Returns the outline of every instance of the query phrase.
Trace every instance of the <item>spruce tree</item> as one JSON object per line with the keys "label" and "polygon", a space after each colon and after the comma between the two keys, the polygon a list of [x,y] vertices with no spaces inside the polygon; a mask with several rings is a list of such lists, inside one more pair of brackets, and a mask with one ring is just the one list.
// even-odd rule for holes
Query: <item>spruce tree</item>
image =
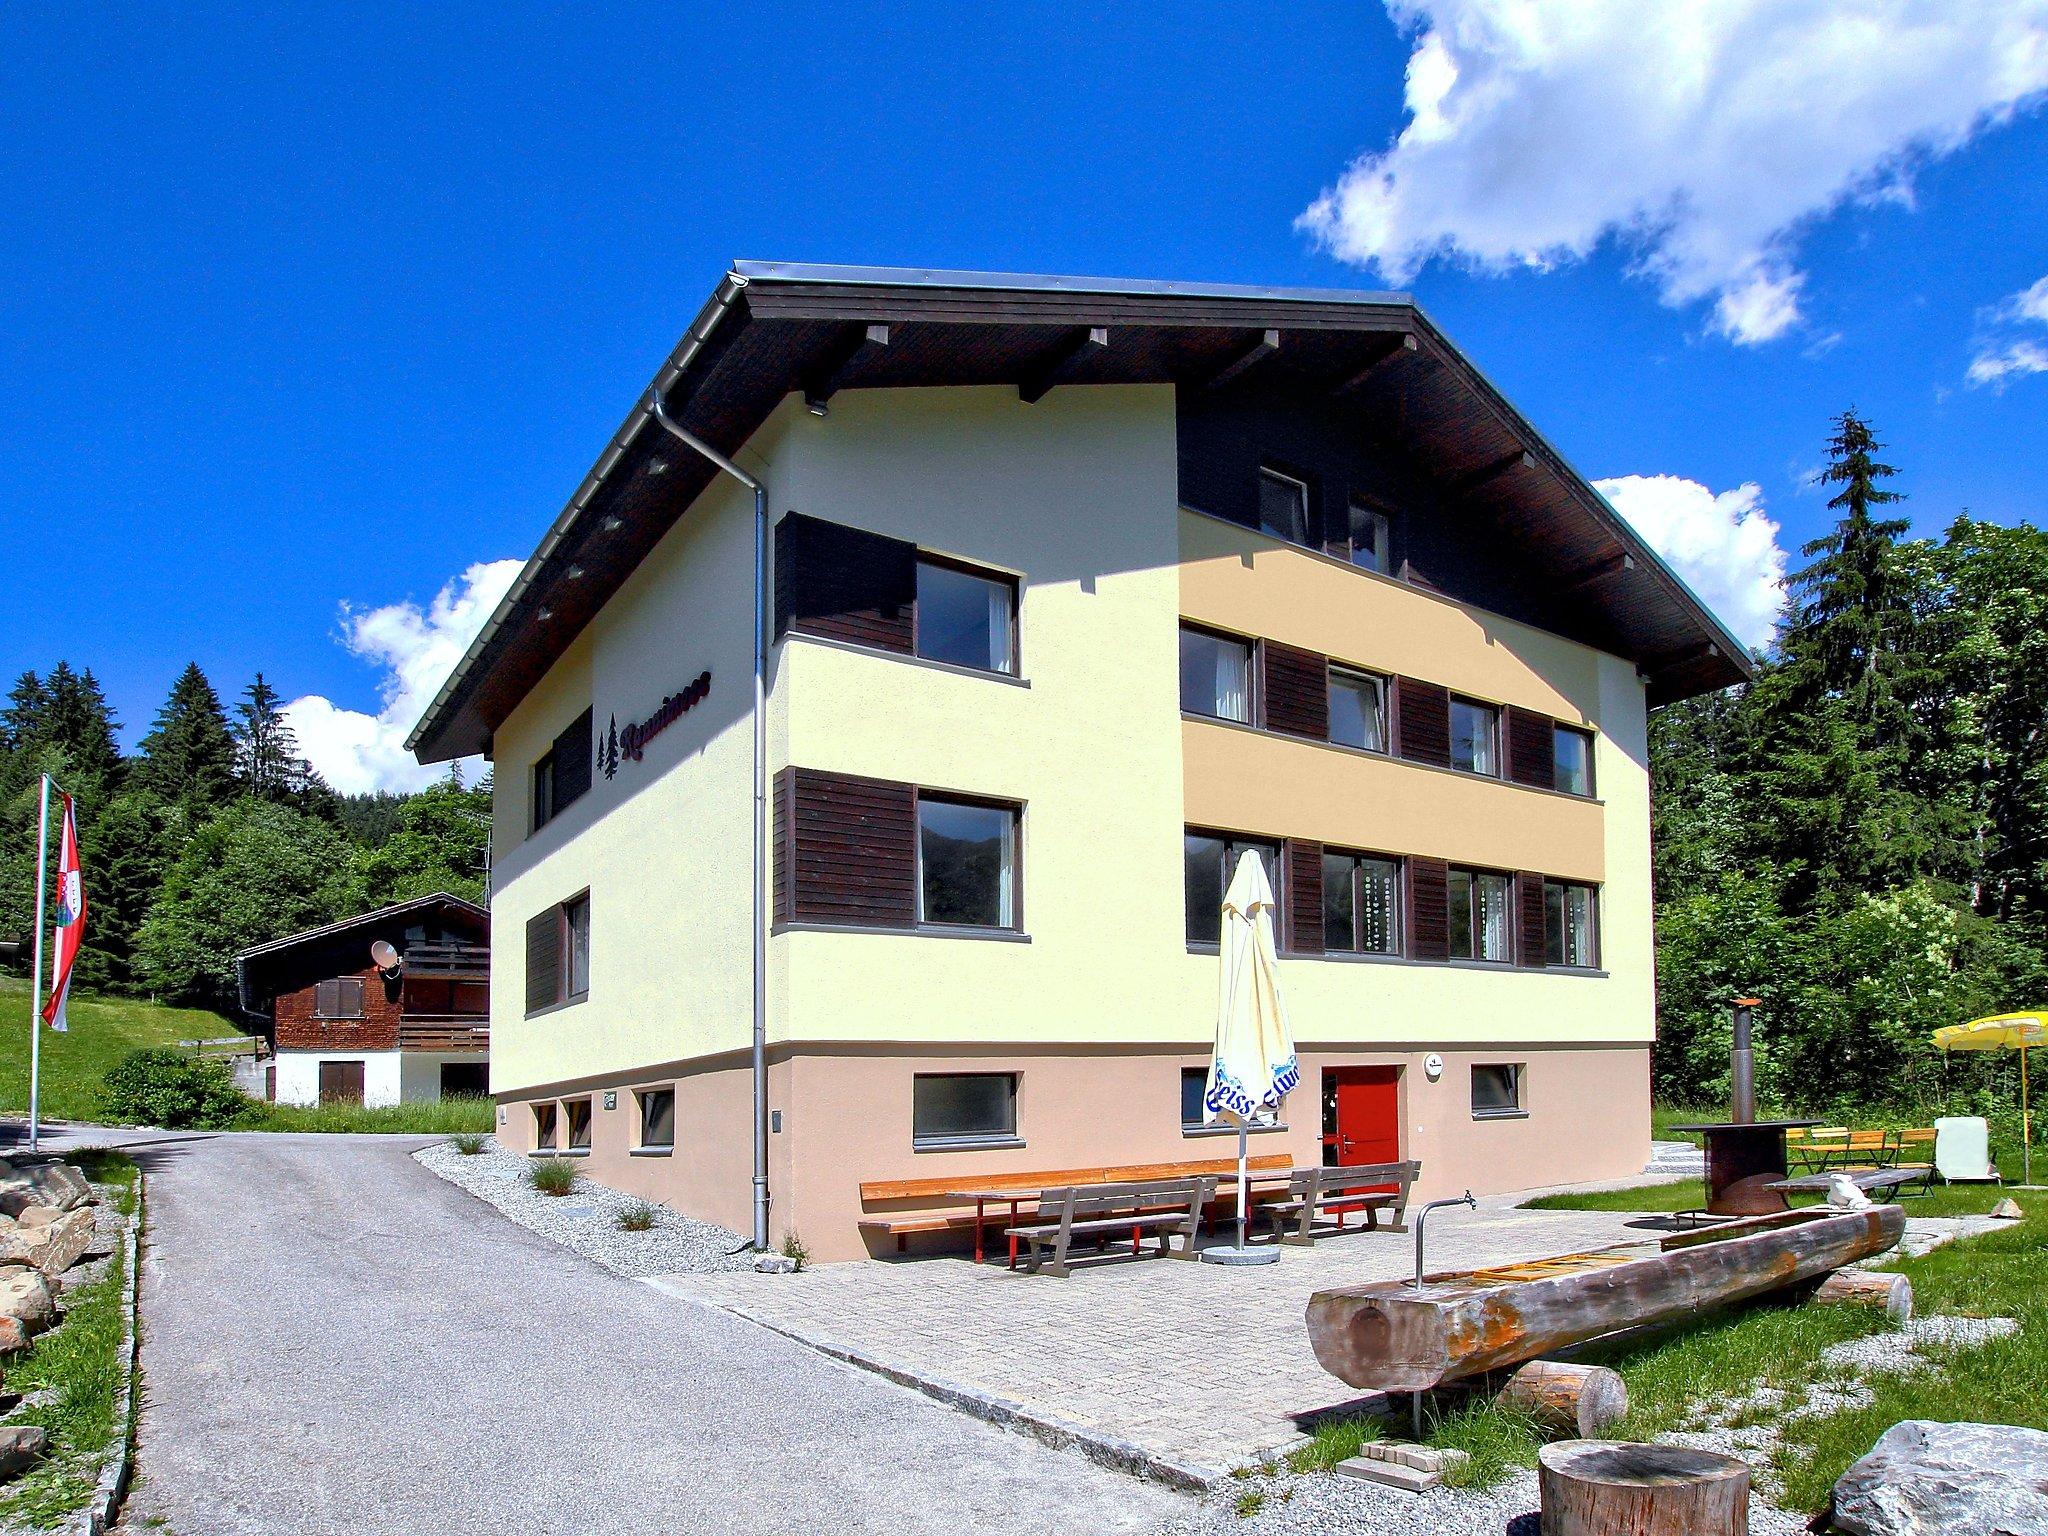
{"label": "spruce tree", "polygon": [[236,743],[218,695],[196,662],[188,664],[175,682],[148,735],[140,742],[141,758],[136,767],[136,783],[165,802],[186,808],[188,814],[199,815],[228,802],[235,792]]}

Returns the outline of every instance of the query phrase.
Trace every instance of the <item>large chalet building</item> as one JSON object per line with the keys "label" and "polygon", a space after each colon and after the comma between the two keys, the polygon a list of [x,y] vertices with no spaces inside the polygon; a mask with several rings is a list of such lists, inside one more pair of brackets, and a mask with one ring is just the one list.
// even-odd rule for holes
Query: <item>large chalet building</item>
{"label": "large chalet building", "polygon": [[1258,1148],[1304,1163],[1420,1159],[1422,1195],[1633,1175],[1648,1158],[1653,1008],[1647,709],[1742,679],[1743,647],[1406,295],[740,263],[724,278],[415,731],[422,762],[484,752],[495,761],[494,918],[511,938],[491,975],[492,1084],[507,1145],[587,1157],[591,1175],[747,1232],[798,1230],[820,1258],[874,1251],[886,1231],[859,1186],[1215,1156],[1197,1105],[1215,1008],[1219,898],[1244,850],[1265,860],[1284,911],[1282,975],[1304,1080]]}

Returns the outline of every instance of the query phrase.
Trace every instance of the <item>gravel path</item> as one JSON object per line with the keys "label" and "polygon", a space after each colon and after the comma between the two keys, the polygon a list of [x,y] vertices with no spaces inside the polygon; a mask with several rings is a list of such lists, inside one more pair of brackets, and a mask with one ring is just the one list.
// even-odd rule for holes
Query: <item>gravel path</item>
{"label": "gravel path", "polygon": [[682,1302],[595,1265],[496,1215],[413,1160],[420,1138],[243,1134],[199,1135],[71,1129],[64,1141],[126,1145],[151,1179],[142,1302],[145,1402],[128,1530],[179,1536],[420,1536],[673,1529],[778,1536],[830,1531],[952,1536],[1015,1530],[1021,1510],[1048,1530],[1149,1533],[1188,1506],[1184,1498],[974,1419],[718,1311]]}
{"label": "gravel path", "polygon": [[664,1274],[752,1270],[752,1255],[733,1252],[748,1240],[726,1229],[653,1205],[654,1225],[641,1233],[622,1230],[617,1220],[626,1210],[645,1207],[647,1203],[581,1177],[569,1195],[556,1197],[539,1194],[530,1183],[531,1158],[500,1150],[492,1140],[483,1152],[466,1156],[447,1140],[423,1148],[414,1156],[423,1167],[490,1205],[520,1225],[624,1276],[641,1277]]}

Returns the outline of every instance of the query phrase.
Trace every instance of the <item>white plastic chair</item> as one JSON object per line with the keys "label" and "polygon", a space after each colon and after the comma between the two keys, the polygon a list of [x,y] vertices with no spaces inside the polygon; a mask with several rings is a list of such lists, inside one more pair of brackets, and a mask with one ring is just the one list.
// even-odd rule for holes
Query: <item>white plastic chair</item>
{"label": "white plastic chair", "polygon": [[2003,1182],[1988,1153],[1988,1122],[1982,1117],[1948,1117],[1935,1120],[1936,1137],[1934,1159],[1936,1169],[1947,1183],[1970,1182]]}

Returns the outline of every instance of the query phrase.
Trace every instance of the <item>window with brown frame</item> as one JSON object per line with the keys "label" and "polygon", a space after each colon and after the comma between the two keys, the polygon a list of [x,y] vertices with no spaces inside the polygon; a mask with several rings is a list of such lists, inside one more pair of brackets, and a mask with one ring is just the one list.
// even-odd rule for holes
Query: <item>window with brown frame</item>
{"label": "window with brown frame", "polygon": [[1190,945],[1215,945],[1221,941],[1221,903],[1244,852],[1256,853],[1264,869],[1277,902],[1281,901],[1280,847],[1272,841],[1239,837],[1228,834],[1187,829],[1184,835],[1184,884],[1186,939]]}
{"label": "window with brown frame", "polygon": [[1333,743],[1383,753],[1387,747],[1385,678],[1333,664],[1328,668],[1328,740]]}
{"label": "window with brown frame", "polygon": [[918,922],[925,924],[979,928],[1014,929],[1017,925],[1017,854],[1020,813],[1016,805],[953,799],[920,792],[917,799]]}
{"label": "window with brown frame", "polygon": [[1349,505],[1349,558],[1352,565],[1384,575],[1392,574],[1391,524],[1388,514],[1355,498]]}
{"label": "window with brown frame", "polygon": [[1448,873],[1448,931],[1450,959],[1510,964],[1514,957],[1513,878],[1505,873],[1452,867]]}
{"label": "window with brown frame", "polygon": [[1553,729],[1553,786],[1561,792],[1591,798],[1595,793],[1592,732],[1559,724]]}
{"label": "window with brown frame", "polygon": [[593,712],[587,709],[555,738],[549,749],[533,766],[531,777],[531,830],[537,832],[587,792],[592,784]]}
{"label": "window with brown frame", "polygon": [[1397,859],[1325,850],[1321,857],[1324,952],[1400,955],[1402,947],[1400,916],[1402,909],[1401,867]]}
{"label": "window with brown frame", "polygon": [[557,1105],[550,1101],[536,1103],[532,1106],[535,1128],[535,1143],[537,1148],[551,1150],[555,1148],[557,1136]]}
{"label": "window with brown frame", "polygon": [[1017,581],[946,559],[920,555],[917,564],[913,615],[914,653],[921,658],[973,669],[1015,675]]}
{"label": "window with brown frame", "polygon": [[636,1094],[640,1119],[638,1146],[646,1150],[673,1149],[675,1137],[675,1092],[670,1088],[638,1090]]}
{"label": "window with brown frame", "polygon": [[1248,724],[1252,718],[1252,645],[1246,641],[1184,624],[1179,631],[1180,706],[1184,713]]}
{"label": "window with brown frame", "polygon": [[1493,777],[1500,775],[1500,712],[1497,707],[1469,699],[1453,696],[1450,702],[1450,767],[1461,771]]}
{"label": "window with brown frame", "polygon": [[586,998],[589,988],[590,942],[590,899],[587,891],[536,914],[526,925],[526,1010],[529,1014]]}
{"label": "window with brown frame", "polygon": [[314,987],[314,1012],[317,1019],[356,1020],[365,1017],[365,982],[361,977],[344,977],[319,981]]}
{"label": "window with brown frame", "polygon": [[1545,927],[1545,964],[1554,967],[1593,969],[1598,967],[1597,898],[1594,888],[1588,885],[1546,880],[1544,887]]}
{"label": "window with brown frame", "polygon": [[1520,1117],[1526,1114],[1523,1098],[1523,1065],[1518,1063],[1476,1064],[1471,1068],[1471,1094],[1472,1114],[1475,1119]]}

